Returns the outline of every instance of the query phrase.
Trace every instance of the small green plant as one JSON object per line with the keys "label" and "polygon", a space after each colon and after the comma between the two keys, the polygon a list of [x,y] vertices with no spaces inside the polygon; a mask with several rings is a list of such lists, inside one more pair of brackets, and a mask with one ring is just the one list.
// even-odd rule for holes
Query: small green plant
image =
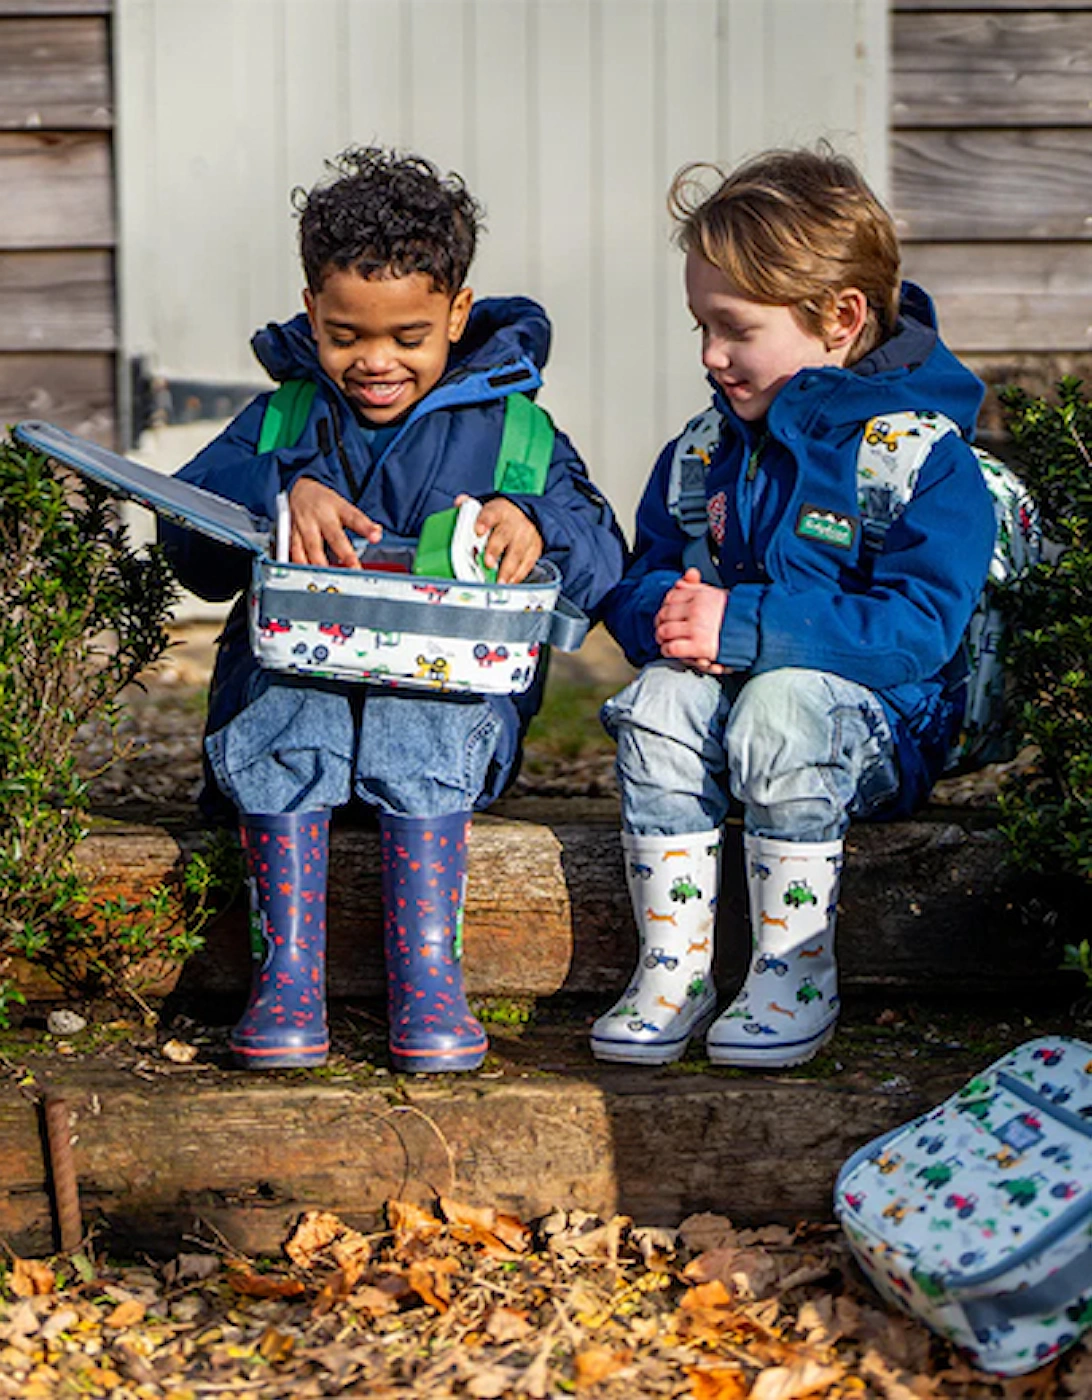
{"label": "small green plant", "polygon": [[167,649],[166,623],[177,589],[158,550],[134,551],[104,492],[71,476],[46,457],[8,438],[0,442],[0,1025],[5,1025],[21,995],[3,975],[15,953],[45,966],[66,989],[86,995],[136,990],[133,968],[147,957],[181,958],[191,951],[218,877],[205,859],[188,862],[176,890],[157,890],[138,906],[99,897],[75,861],[75,850],[88,830],[89,794],[78,764],[81,728],[98,723],[117,731],[120,692]]}
{"label": "small green plant", "polygon": [[1002,391],[1001,399],[1020,472],[1040,509],[1044,538],[1050,542],[1045,559],[1007,590],[1002,601],[1011,623],[1005,663],[1012,687],[1015,720],[1024,743],[1033,745],[1037,755],[1032,769],[1009,780],[1000,794],[1002,828],[1017,866],[1033,873],[1092,881],[1092,404],[1084,397],[1081,381],[1070,376],[1059,383],[1055,403],[1014,388]]}

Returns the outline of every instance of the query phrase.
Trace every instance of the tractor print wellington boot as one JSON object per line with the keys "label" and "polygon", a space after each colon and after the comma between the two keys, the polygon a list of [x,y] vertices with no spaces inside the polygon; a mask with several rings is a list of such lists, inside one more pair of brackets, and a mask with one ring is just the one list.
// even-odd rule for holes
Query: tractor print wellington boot
{"label": "tractor print wellington boot", "polygon": [[385,951],[388,983],[389,1039],[392,1067],[399,1072],[423,1073],[468,1071],[480,1067],[489,1044],[484,1031],[468,1007],[464,991],[461,961],[470,813],[463,812],[432,818],[416,818],[383,814],[380,819]]}
{"label": "tractor print wellington boot", "polygon": [[241,818],[241,836],[248,874],[253,971],[250,998],[245,1013],[230,1035],[230,1044],[236,1060],[246,1068],[306,1067],[324,1064],[329,1049],[326,1016],[326,895],[330,815],[324,810],[274,815],[247,814]]}
{"label": "tractor print wellington boot", "polygon": [[710,1029],[706,1045],[713,1064],[760,1068],[782,1068],[806,1062],[833,1036],[839,1010],[834,942],[838,892],[843,859],[843,841],[815,843],[794,842],[744,835],[744,850],[752,932],[752,958],[743,988]]}
{"label": "tractor print wellington boot", "polygon": [[691,1036],[703,1034],[715,1015],[716,997],[711,975],[722,841],[720,830],[672,836],[621,834],[626,873],[639,939],[639,961],[627,989],[613,1008],[595,1021],[591,1034],[591,1049],[596,1058],[606,1061],[652,1065],[667,1064],[683,1056]]}

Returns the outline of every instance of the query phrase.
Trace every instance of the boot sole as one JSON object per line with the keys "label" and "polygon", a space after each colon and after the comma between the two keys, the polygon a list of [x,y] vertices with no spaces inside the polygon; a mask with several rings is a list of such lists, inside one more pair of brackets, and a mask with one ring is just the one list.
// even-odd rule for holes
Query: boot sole
{"label": "boot sole", "polygon": [[324,1065],[328,1057],[329,1046],[328,1042],[320,1047],[305,1050],[299,1049],[290,1050],[276,1049],[247,1049],[231,1046],[234,1062],[239,1067],[251,1070],[259,1070],[279,1068],[310,1068]]}
{"label": "boot sole", "polygon": [[598,1060],[610,1063],[621,1063],[654,1066],[671,1064],[683,1057],[692,1038],[705,1034],[716,1015],[715,1000],[708,1010],[700,1015],[683,1038],[667,1042],[650,1042],[646,1043],[590,1037],[590,1045],[593,1056]]}
{"label": "boot sole", "polygon": [[418,1074],[467,1072],[480,1069],[489,1046],[487,1042],[478,1047],[471,1047],[465,1050],[427,1050],[411,1051],[399,1050],[389,1047],[389,1055],[392,1070],[397,1073],[413,1073]]}
{"label": "boot sole", "polygon": [[812,1039],[778,1047],[751,1047],[742,1045],[720,1046],[706,1044],[708,1058],[713,1065],[728,1067],[770,1069],[788,1068],[805,1063],[816,1055],[834,1036],[837,1022],[833,1022]]}

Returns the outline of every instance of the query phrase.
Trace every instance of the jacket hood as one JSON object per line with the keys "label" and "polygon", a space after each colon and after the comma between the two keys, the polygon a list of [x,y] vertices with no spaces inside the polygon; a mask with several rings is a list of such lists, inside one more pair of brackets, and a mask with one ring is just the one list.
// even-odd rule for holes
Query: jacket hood
{"label": "jacket hood", "polygon": [[[973,442],[975,425],[985,390],[984,384],[949,351],[939,336],[932,300],[922,289],[911,283],[902,283],[899,314],[893,335],[849,368],[825,367],[801,370],[788,385],[807,395],[808,430],[822,433],[840,425],[864,422],[878,413],[914,410],[941,413],[955,422],[964,438]],[[772,419],[796,412],[791,403],[795,395],[781,391],[770,410]],[[721,411],[734,418],[734,412],[718,392],[715,399]]]}
{"label": "jacket hood", "polygon": [[[552,330],[544,309],[529,298],[485,298],[473,304],[463,337],[453,345],[442,384],[496,371],[500,366],[521,364],[539,371],[547,362]],[[302,378],[325,378],[308,318],[302,311],[286,323],[270,323],[253,336],[250,347],[263,368],[276,383]],[[492,388],[483,397],[495,397]]]}

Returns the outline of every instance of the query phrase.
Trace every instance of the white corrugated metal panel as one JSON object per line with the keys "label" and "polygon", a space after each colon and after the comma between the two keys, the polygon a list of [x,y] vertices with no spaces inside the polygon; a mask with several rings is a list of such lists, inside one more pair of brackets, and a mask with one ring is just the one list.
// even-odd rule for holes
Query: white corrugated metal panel
{"label": "white corrugated metal panel", "polygon": [[[679,255],[670,245],[664,196],[674,170],[690,159],[730,163],[772,144],[811,143],[823,135],[858,158],[881,193],[887,181],[887,0],[116,0],[123,345],[169,377],[235,381],[261,379],[247,347],[254,328],[298,309],[300,284],[289,191],[321,177],[324,159],[350,143],[379,143],[417,149],[443,167],[460,170],[488,211],[488,230],[471,280],[478,294],[524,293],[542,299],[555,323],[554,351],[542,400],[578,444],[627,526],[656,450],[707,397],[682,298]],[[172,450],[160,442],[151,455],[169,463]]]}

